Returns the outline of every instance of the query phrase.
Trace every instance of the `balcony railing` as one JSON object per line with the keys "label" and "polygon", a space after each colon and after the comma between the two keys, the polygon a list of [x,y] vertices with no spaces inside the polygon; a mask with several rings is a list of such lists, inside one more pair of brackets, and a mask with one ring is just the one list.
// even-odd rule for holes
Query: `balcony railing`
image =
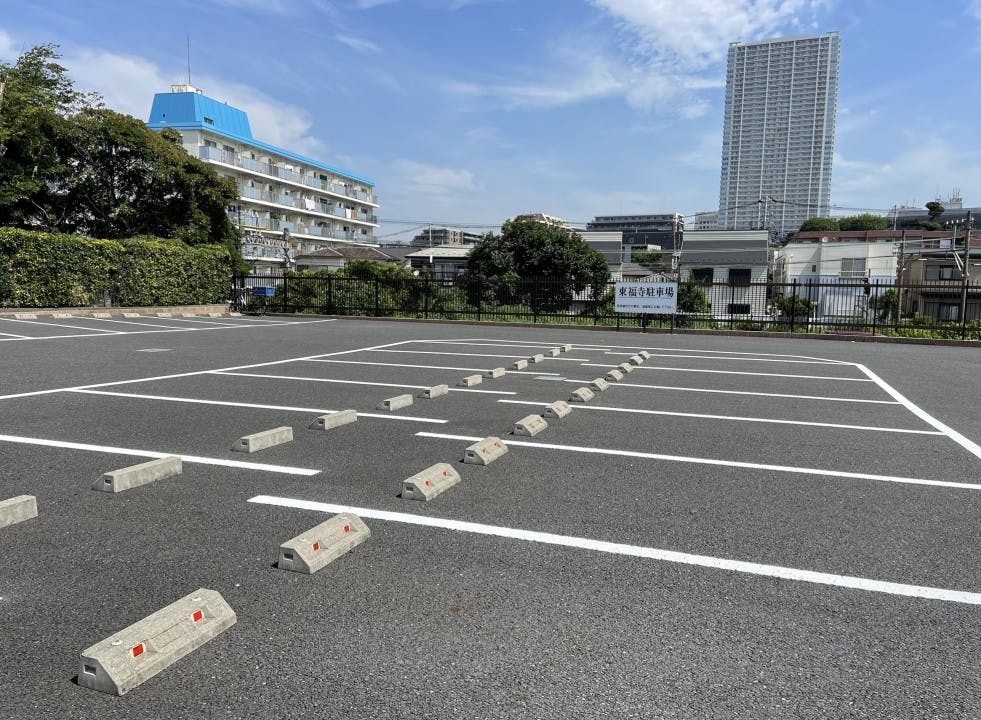
{"label": "balcony railing", "polygon": [[345,196],[363,202],[377,204],[377,196],[366,190],[359,190],[348,186],[344,183],[326,180],[312,174],[306,174],[270,163],[262,163],[251,158],[242,157],[240,153],[236,153],[211,146],[200,146],[198,155],[201,160],[210,160],[252,171],[333,194]]}

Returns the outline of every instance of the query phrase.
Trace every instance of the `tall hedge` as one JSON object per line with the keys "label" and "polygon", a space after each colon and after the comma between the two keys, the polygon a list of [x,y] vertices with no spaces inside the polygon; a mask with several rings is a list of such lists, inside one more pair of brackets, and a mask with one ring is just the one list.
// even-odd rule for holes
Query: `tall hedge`
{"label": "tall hedge", "polygon": [[233,260],[228,247],[216,245],[189,246],[179,241],[142,237],[118,241],[91,239],[79,236],[0,228],[0,306],[27,307],[66,307],[110,304],[120,306],[203,304],[222,302],[227,299]]}

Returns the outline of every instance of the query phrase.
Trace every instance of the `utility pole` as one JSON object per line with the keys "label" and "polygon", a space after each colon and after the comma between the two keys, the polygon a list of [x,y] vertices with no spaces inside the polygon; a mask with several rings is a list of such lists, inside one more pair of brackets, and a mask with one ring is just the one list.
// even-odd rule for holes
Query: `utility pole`
{"label": "utility pole", "polygon": [[965,233],[962,278],[963,278],[962,288],[961,311],[962,328],[966,327],[967,317],[967,303],[970,271],[969,268],[971,234],[973,226],[973,219],[972,212],[968,210],[965,225],[966,229]]}
{"label": "utility pole", "polygon": [[902,231],[897,262],[896,289],[895,322],[898,327],[902,313],[903,285],[903,278],[905,259],[906,230]]}

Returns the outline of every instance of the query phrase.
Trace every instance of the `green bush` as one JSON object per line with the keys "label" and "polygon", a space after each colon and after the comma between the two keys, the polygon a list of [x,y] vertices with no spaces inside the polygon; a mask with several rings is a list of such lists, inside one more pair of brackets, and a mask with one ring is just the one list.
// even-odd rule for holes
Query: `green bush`
{"label": "green bush", "polygon": [[0,228],[0,305],[19,307],[78,307],[108,303],[126,306],[201,304],[222,302],[227,298],[233,259],[228,247],[217,245],[188,246],[180,241],[143,237],[117,241],[92,239],[79,236]]}

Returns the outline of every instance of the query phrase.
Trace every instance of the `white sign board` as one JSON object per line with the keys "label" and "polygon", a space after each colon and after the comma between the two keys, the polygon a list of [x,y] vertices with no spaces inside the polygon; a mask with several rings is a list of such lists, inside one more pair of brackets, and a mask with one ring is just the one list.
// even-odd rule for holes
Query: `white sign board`
{"label": "white sign board", "polygon": [[622,312],[656,314],[675,314],[677,309],[678,284],[674,282],[617,282],[615,288],[615,311]]}

